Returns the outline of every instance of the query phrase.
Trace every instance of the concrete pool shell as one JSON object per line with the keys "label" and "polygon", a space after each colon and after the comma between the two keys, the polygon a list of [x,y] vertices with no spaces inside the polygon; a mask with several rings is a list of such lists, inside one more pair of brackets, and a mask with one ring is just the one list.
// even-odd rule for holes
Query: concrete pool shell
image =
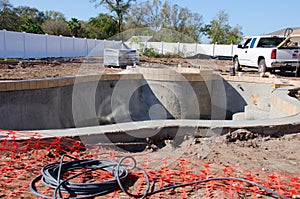
{"label": "concrete pool shell", "polygon": [[[187,135],[198,136],[210,136],[222,134],[239,129],[245,129],[262,134],[271,135],[300,132],[300,102],[295,98],[289,96],[289,89],[295,88],[299,82],[288,82],[295,87],[285,87],[274,89],[274,85],[284,85],[277,79],[271,79],[241,76],[226,76],[222,77],[209,70],[182,68],[170,69],[136,68],[119,74],[84,75],[75,77],[63,77],[59,78],[17,81],[1,81],[0,86],[0,129],[38,131],[42,137],[65,136],[80,136],[86,144],[119,143],[125,143],[141,141],[150,138],[154,140],[170,139]],[[109,125],[99,125],[99,121],[104,123]],[[109,124],[113,118],[115,124]]]}

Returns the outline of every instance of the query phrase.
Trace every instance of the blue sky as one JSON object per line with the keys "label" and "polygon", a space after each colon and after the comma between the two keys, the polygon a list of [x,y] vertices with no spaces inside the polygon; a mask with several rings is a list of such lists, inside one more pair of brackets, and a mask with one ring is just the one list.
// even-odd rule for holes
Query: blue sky
{"label": "blue sky", "polygon": [[[246,35],[258,35],[271,32],[288,27],[300,27],[300,17],[299,13],[300,1],[296,0],[281,1],[277,0],[201,0],[167,0],[173,4],[177,4],[183,7],[187,7],[192,11],[200,13],[203,17],[204,23],[209,23],[216,15],[221,10],[225,10],[229,15],[229,21],[231,26],[240,25],[245,36]],[[59,11],[65,14],[68,20],[73,17],[83,20],[87,20],[91,17],[94,17],[103,12],[107,11],[102,7],[95,8],[93,3],[88,0],[9,0],[14,6],[25,5],[32,7],[35,7],[42,11],[51,10]],[[139,2],[143,0],[138,0]]]}

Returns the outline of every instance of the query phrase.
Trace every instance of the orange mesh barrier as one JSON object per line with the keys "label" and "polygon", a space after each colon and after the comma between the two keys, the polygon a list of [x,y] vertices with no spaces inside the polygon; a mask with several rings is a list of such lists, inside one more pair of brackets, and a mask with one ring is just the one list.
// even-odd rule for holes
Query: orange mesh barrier
{"label": "orange mesh barrier", "polygon": [[[86,147],[81,143],[80,139],[63,137],[49,138],[44,138],[38,133],[7,131],[0,131],[0,159],[1,157],[0,168],[1,173],[0,182],[0,198],[38,198],[31,191],[29,187],[32,179],[41,174],[41,170],[45,165],[60,161],[61,155],[66,154],[79,159],[93,159],[97,158],[118,161],[120,157],[128,154],[97,146],[93,146]],[[181,158],[175,161],[170,161],[168,157],[158,160],[152,160],[146,155],[138,155],[132,154],[137,160],[137,165],[145,170],[148,174],[151,185],[151,191],[156,190],[167,186],[193,182],[199,180],[222,177],[228,177],[241,178],[252,181],[272,190],[289,198],[297,198],[300,194],[300,175],[285,173],[274,173],[262,171],[249,171],[227,165],[223,165],[207,162],[206,163],[196,159],[187,159]],[[172,189],[149,196],[146,198],[213,198],[256,198],[270,195],[271,194],[256,186],[251,185],[241,181],[227,180],[218,180],[199,184]],[[135,194],[144,194],[146,187],[145,176],[140,171],[132,170],[124,183],[129,192]],[[72,180],[75,182],[95,182],[104,181],[109,179],[113,176],[108,172],[99,170],[79,177]],[[119,189],[113,192],[96,198],[127,198],[129,197]],[[53,189],[46,187],[43,183],[37,182],[37,188],[40,193],[52,197],[53,195]],[[73,174],[79,171],[72,171],[63,175]],[[64,195],[64,197],[70,197],[70,195]]]}

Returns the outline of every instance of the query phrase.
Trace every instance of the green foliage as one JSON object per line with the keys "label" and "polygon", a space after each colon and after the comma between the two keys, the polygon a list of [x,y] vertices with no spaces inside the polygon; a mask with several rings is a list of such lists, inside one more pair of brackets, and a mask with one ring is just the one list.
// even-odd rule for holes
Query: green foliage
{"label": "green foliage", "polygon": [[161,58],[162,56],[162,55],[156,52],[155,52],[154,48],[143,48],[139,50],[140,54],[148,57],[157,58]]}
{"label": "green foliage", "polygon": [[20,23],[25,23],[26,19],[30,18],[33,22],[34,23],[40,26],[45,20],[46,19],[45,16],[44,12],[42,12],[35,8],[33,8],[26,6],[20,6],[16,8],[14,8],[14,10],[16,14],[19,18]]}
{"label": "green foliage", "polygon": [[78,19],[74,18],[71,18],[71,20],[67,22],[67,26],[70,31],[71,35],[72,36],[78,37],[76,36],[78,36],[78,32],[81,28],[81,24]]}
{"label": "green foliage", "polygon": [[40,34],[44,34],[44,32],[40,26],[33,22],[34,21],[30,18],[26,18],[28,19],[25,19],[25,23],[20,26],[20,31],[30,33]]}
{"label": "green foliage", "polygon": [[91,0],[89,1],[94,2],[96,6],[104,5],[110,12],[114,13],[118,24],[118,33],[120,33],[122,28],[124,17],[124,16],[128,11],[131,5],[131,2],[136,0],[125,0],[127,1],[121,0],[100,0],[98,3],[98,0]]}
{"label": "green foliage", "polygon": [[[149,27],[156,32],[158,32],[162,29],[169,29],[180,33],[186,35],[185,37],[191,37],[193,43],[200,41],[201,34],[200,29],[203,23],[201,15],[193,12],[186,8],[181,7],[176,4],[172,6],[166,0],[163,4],[161,0],[155,0],[151,1],[141,2],[133,6],[132,6],[126,18],[127,28],[132,28]],[[171,42],[176,42],[180,41],[180,38],[174,38]],[[171,35],[163,35],[167,40],[173,36]],[[163,37],[162,39],[157,41],[163,41]]]}
{"label": "green foliage", "polygon": [[12,31],[18,31],[19,24],[15,23],[18,22],[18,16],[17,16],[13,7],[8,0],[0,0],[0,30],[4,29]]}
{"label": "green foliage", "polygon": [[70,36],[70,31],[67,24],[66,19],[63,13],[51,10],[47,10],[49,11],[45,11],[45,20],[42,25],[42,29],[43,29],[45,33],[53,35],[59,35]]}
{"label": "green foliage", "polygon": [[116,34],[117,34],[118,30],[118,25],[116,21],[115,21],[113,17],[107,14],[99,14],[98,16],[94,18],[90,18],[88,24],[94,32],[95,38],[102,39],[106,39],[111,37]]}
{"label": "green foliage", "polygon": [[155,33],[155,31],[148,29],[146,30],[144,30],[143,33],[144,36],[153,36]]}
{"label": "green foliage", "polygon": [[66,19],[63,13],[57,11],[51,10],[47,10],[49,11],[45,11],[45,20],[56,20],[54,21],[58,20],[61,20],[66,21]]}
{"label": "green foliage", "polygon": [[78,32],[78,36],[76,37],[83,38],[98,38],[97,35],[97,30],[95,30],[92,26],[87,23],[89,22],[81,21],[80,20],[81,25],[81,29]]}
{"label": "green foliage", "polygon": [[132,37],[131,39],[131,43],[135,43],[140,44],[142,42],[142,38],[139,36],[135,37]]}
{"label": "green foliage", "polygon": [[[67,22],[63,13],[51,10],[42,12],[37,9],[26,6],[13,7],[8,0],[0,0],[0,29],[4,29],[14,31],[22,31],[38,33],[44,32],[49,34],[92,38],[105,39],[112,38],[116,40],[127,40],[134,35],[147,36],[151,36],[157,41],[172,42],[191,43],[200,42],[202,35],[209,37],[211,43],[228,44],[236,44],[240,42],[242,37],[241,27],[237,26],[233,27],[229,26],[229,15],[221,10],[214,19],[208,24],[203,24],[201,15],[178,5],[171,5],[169,1],[161,0],[147,0],[139,1],[135,4],[131,3],[137,0],[89,0],[97,6],[105,6],[111,14],[105,14],[101,13],[97,16],[92,18],[88,21],[84,21],[74,18]],[[119,34],[122,30],[131,30],[125,33]]]}
{"label": "green foliage", "polygon": [[139,49],[140,55],[141,55],[153,58],[181,58],[183,57],[177,54],[161,54],[155,51],[155,49],[150,47],[151,48],[143,48]]}
{"label": "green foliage", "polygon": [[157,32],[155,33],[154,38],[158,41],[168,42],[175,43],[179,42],[184,43],[194,43],[198,41],[196,40],[195,40],[187,35],[181,32],[176,31],[172,29],[168,29],[162,28]]}
{"label": "green foliage", "polygon": [[163,38],[162,41],[165,42],[169,43],[173,43],[177,42],[175,38],[171,38],[165,37],[167,38]]}
{"label": "green foliage", "polygon": [[48,19],[42,24],[42,29],[43,29],[45,33],[52,35],[60,35],[69,36],[69,31],[67,26],[67,22],[61,19],[54,20]]}
{"label": "green foliage", "polygon": [[229,15],[224,11],[220,11],[217,15],[210,23],[211,24],[207,24],[202,28],[202,32],[210,39],[211,39],[211,43],[226,44],[238,44],[240,41],[242,37],[242,33],[239,26],[237,26],[233,28],[229,25],[228,20],[229,22]]}

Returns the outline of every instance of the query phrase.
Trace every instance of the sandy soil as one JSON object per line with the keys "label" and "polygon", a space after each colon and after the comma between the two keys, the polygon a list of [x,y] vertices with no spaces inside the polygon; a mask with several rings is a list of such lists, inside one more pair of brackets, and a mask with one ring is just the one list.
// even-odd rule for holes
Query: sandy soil
{"label": "sandy soil", "polygon": [[[123,156],[133,156],[137,162],[137,166],[145,169],[151,181],[151,190],[157,190],[165,186],[193,182],[197,180],[216,177],[236,177],[250,180],[267,187],[274,189],[276,193],[283,194],[291,198],[300,198],[300,184],[299,180],[300,174],[300,134],[292,134],[279,137],[263,137],[241,129],[223,136],[207,138],[198,138],[186,137],[180,145],[174,146],[174,141],[166,140],[164,147],[160,148],[153,144],[144,151],[137,153],[122,152],[90,146],[82,150],[74,151],[74,142],[71,138],[59,139],[62,145],[57,145],[57,139],[39,141],[39,150],[30,151],[28,145],[32,145],[36,149],[36,141],[26,143],[18,142],[19,148],[27,149],[27,152],[18,153],[13,150],[9,153],[1,152],[0,160],[0,171],[4,172],[1,177],[0,198],[36,198],[29,189],[29,182],[39,174],[40,169],[48,164],[59,161],[62,154],[72,151],[71,155],[80,159],[85,159],[89,158],[105,160],[113,160],[118,161]],[[168,190],[146,198],[220,198],[224,199],[231,198],[259,198],[270,199],[277,198],[260,190],[254,186],[250,186],[246,183],[219,181],[215,181],[182,188]],[[128,191],[134,194],[144,193],[146,188],[145,180],[140,172],[135,169],[125,183],[129,186]],[[75,180],[93,181],[100,182],[112,175],[104,172],[90,174]],[[98,198],[130,198],[124,193],[118,191]],[[39,191],[48,195],[54,194],[52,189],[48,189],[38,181],[37,186]],[[2,147],[10,146],[8,141]],[[129,161],[127,165],[133,163]]]}
{"label": "sandy soil", "polygon": [[[0,60],[0,80],[20,80],[29,79],[52,78],[66,76],[75,76],[79,74],[108,73],[118,73],[123,70],[119,68],[105,68],[103,65],[103,57],[98,57],[96,58],[63,58],[53,59],[31,60]],[[140,66],[143,67],[159,68],[174,67],[204,67],[209,68],[222,75],[230,75],[230,69],[232,66],[232,60],[203,59],[192,59],[170,58],[162,58],[158,59],[145,57],[140,57]],[[281,78],[299,80],[299,78],[295,78],[293,72],[280,72],[278,71],[271,76],[274,78]],[[255,68],[243,68],[242,75],[249,76],[254,76],[258,77],[260,76]]]}
{"label": "sandy soil", "polygon": [[[152,168],[157,168],[161,166],[161,160],[166,159],[170,168],[174,168],[174,164],[178,166],[178,159],[182,158],[189,161],[189,169],[193,172],[201,172],[201,167],[208,162],[210,163],[210,176],[223,176],[224,165],[229,165],[234,168],[233,176],[242,176],[243,178],[250,174],[257,176],[257,180],[263,184],[263,179],[267,181],[268,177],[274,173],[282,177],[283,182],[289,178],[299,176],[300,172],[300,133],[286,135],[279,137],[265,137],[248,131],[244,129],[240,129],[219,137],[201,138],[187,138],[177,147],[172,146],[173,141],[166,141],[166,146],[158,150],[154,145],[154,152],[148,153],[147,156],[152,162],[149,166]],[[212,194],[218,198],[254,198],[250,195],[223,195],[224,191],[218,192],[218,189]],[[208,198],[203,189],[192,193],[188,198]],[[293,195],[293,198],[300,198],[300,189],[297,193]],[[270,198],[266,196],[258,196],[262,198]],[[286,182],[288,187],[292,182]]]}
{"label": "sandy soil", "polygon": [[195,159],[222,164],[227,164],[247,170],[251,170],[255,171],[257,170],[275,172],[286,172],[300,174],[300,134],[291,134],[280,137],[265,137],[255,134],[243,129],[241,129],[220,137],[202,138],[189,138],[185,141],[177,148],[172,147],[171,145],[167,145],[167,147],[159,150],[158,153],[163,152],[161,153],[169,152],[175,157],[181,156],[182,157]]}

